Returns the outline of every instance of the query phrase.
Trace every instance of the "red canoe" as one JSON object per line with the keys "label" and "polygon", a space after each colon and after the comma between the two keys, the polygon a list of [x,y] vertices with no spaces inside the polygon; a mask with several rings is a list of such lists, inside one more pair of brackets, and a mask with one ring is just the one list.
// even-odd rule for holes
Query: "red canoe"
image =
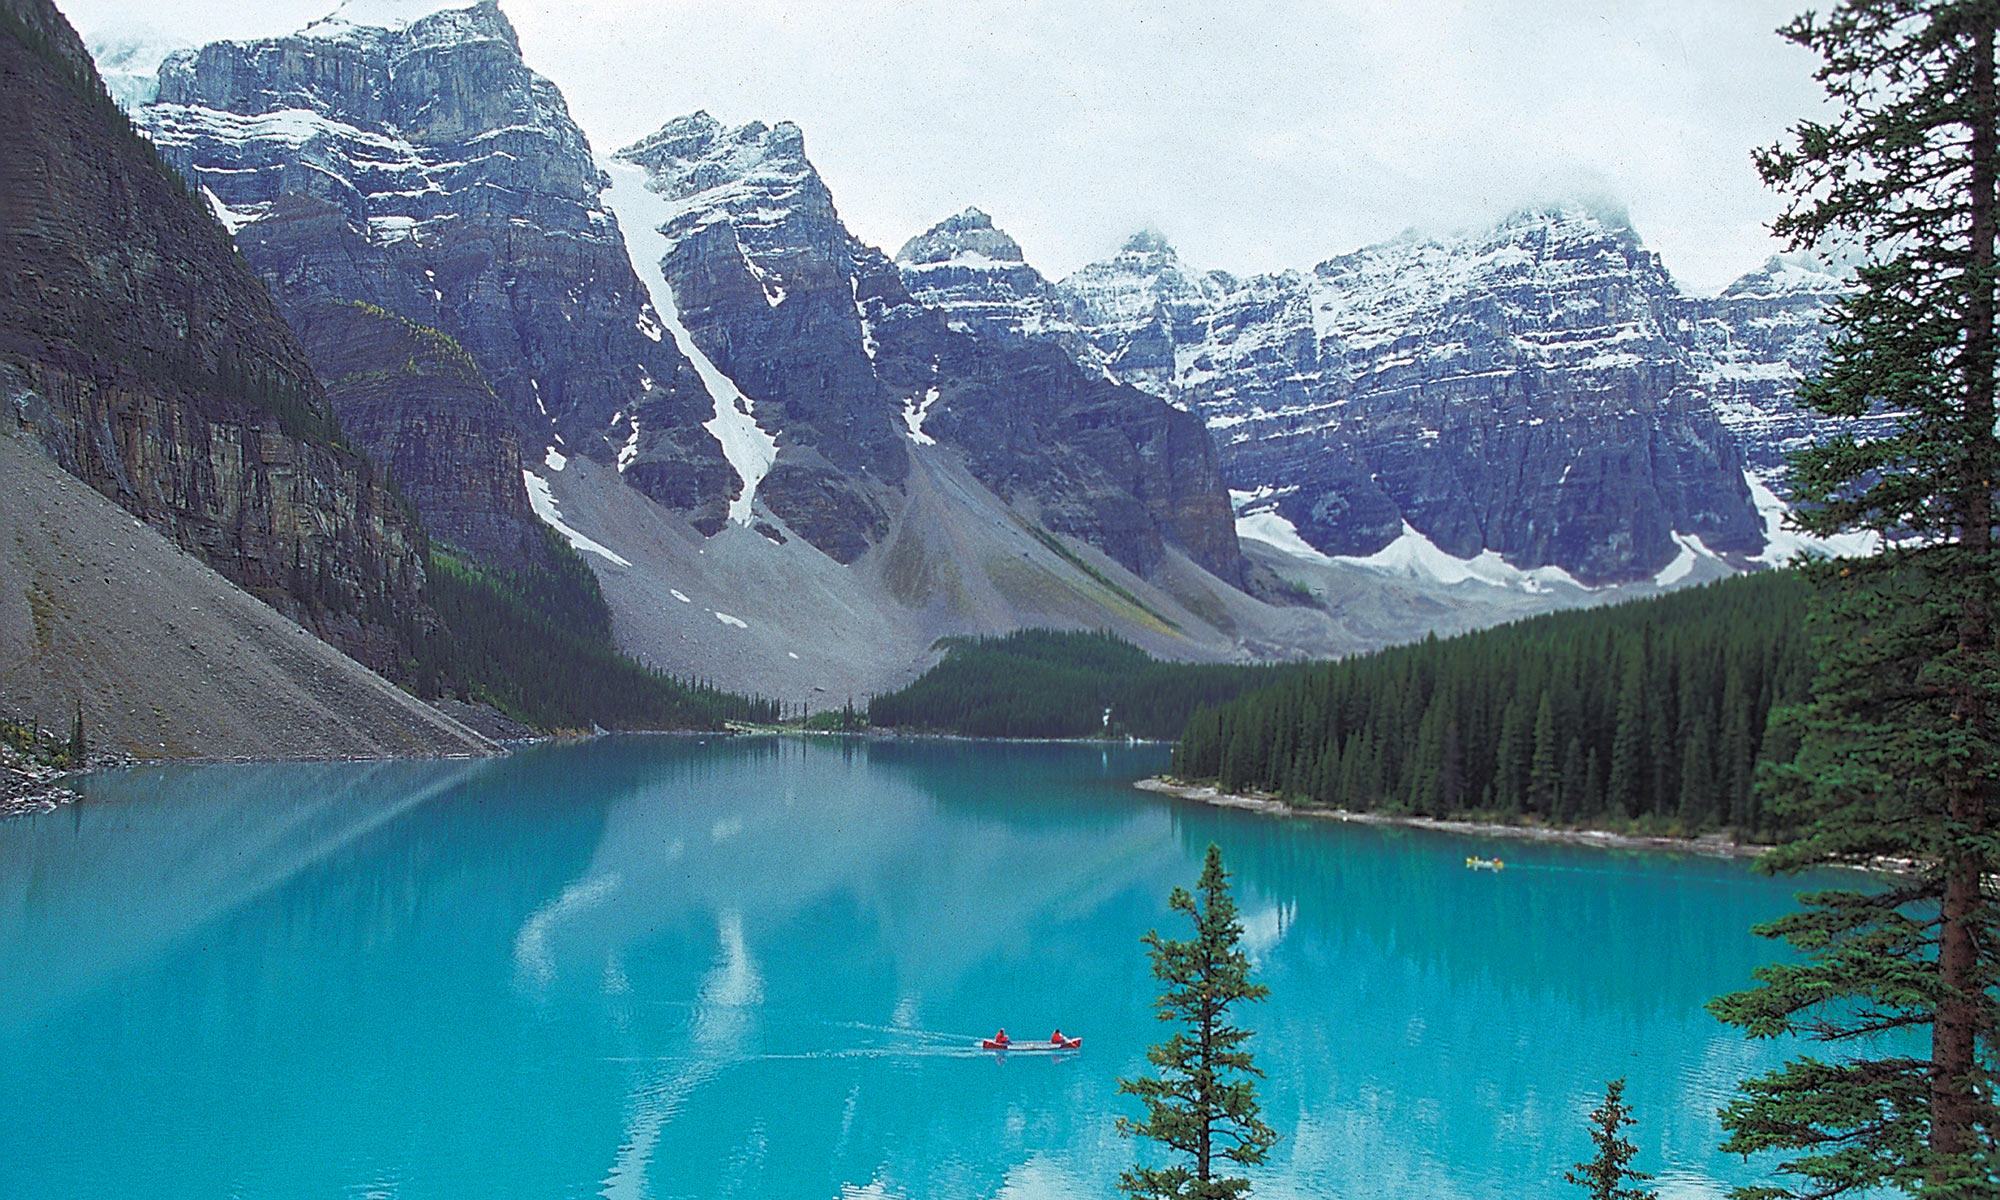
{"label": "red canoe", "polygon": [[1013,1040],[1002,1042],[990,1038],[982,1039],[980,1045],[983,1050],[1039,1051],[1069,1050],[1080,1049],[1083,1040],[1079,1037],[1061,1039],[1060,1041],[1046,1040],[1027,1041]]}

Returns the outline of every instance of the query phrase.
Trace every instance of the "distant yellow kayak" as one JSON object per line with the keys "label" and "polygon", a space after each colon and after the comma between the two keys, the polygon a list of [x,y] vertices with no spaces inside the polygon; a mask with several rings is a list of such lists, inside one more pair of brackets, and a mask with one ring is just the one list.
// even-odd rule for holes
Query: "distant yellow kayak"
{"label": "distant yellow kayak", "polygon": [[1468,856],[1465,860],[1465,866],[1469,869],[1477,870],[1500,871],[1505,867],[1504,861],[1497,859],[1490,859],[1473,856]]}

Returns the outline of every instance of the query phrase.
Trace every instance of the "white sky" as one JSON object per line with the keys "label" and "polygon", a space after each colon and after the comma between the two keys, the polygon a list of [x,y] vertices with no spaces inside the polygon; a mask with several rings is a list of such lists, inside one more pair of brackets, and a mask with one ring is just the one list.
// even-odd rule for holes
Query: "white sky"
{"label": "white sky", "polygon": [[[1714,291],[1779,248],[1764,229],[1781,205],[1758,181],[1749,154],[1820,103],[1811,57],[1771,32],[1806,0],[1482,0],[1011,0],[502,0],[531,66],[557,82],[599,152],[626,144],[675,116],[701,108],[725,122],[796,120],[849,228],[893,253],[905,239],[970,204],[983,208],[1022,243],[1030,261],[1054,278],[1106,254],[1143,226],[1165,232],[1191,266],[1247,273],[1301,267],[1414,227],[1443,231],[1483,223],[1524,204],[1571,196],[1620,200],[1643,238],[1687,286]],[[284,32],[328,11],[334,0],[177,0],[166,17],[160,0],[57,0],[86,38],[147,30],[186,43]]]}

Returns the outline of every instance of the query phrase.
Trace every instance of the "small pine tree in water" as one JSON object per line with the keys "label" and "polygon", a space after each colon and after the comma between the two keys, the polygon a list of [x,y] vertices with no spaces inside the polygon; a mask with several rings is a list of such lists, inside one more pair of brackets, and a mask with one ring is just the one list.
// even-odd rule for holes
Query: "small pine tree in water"
{"label": "small pine tree in water", "polygon": [[1604,1104],[1589,1114],[1590,1136],[1597,1150],[1593,1158],[1576,1164],[1574,1169],[1563,1174],[1566,1182],[1585,1188],[1593,1200],[1657,1200],[1657,1193],[1652,1190],[1623,1186],[1629,1182],[1637,1183],[1652,1179],[1651,1175],[1633,1170],[1629,1166],[1637,1148],[1621,1135],[1621,1129],[1636,1123],[1622,1099],[1626,1080],[1621,1078],[1607,1083]]}
{"label": "small pine tree in water", "polygon": [[1119,1092],[1139,1096],[1147,1111],[1142,1121],[1118,1120],[1120,1134],[1149,1138],[1191,1161],[1160,1169],[1138,1166],[1121,1174],[1117,1188],[1138,1200],[1232,1200],[1249,1192],[1249,1180],[1217,1174],[1223,1163],[1256,1166],[1279,1135],[1260,1120],[1253,1079],[1262,1075],[1243,1046],[1253,1034],[1231,1023],[1229,1009],[1235,1002],[1265,1000],[1269,988],[1249,981],[1249,960],[1239,946],[1242,932],[1217,845],[1209,845],[1197,888],[1199,899],[1177,886],[1170,895],[1169,906],[1194,921],[1195,938],[1171,941],[1150,930],[1143,939],[1150,951],[1153,974],[1167,989],[1157,1000],[1157,1018],[1182,1026],[1170,1038],[1149,1048],[1148,1058],[1160,1074],[1119,1081]]}

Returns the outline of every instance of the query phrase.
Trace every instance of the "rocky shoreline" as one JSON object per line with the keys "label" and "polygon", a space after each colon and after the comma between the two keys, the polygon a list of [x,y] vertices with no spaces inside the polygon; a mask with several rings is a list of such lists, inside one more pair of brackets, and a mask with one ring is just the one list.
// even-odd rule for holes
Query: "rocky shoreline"
{"label": "rocky shoreline", "polygon": [[0,819],[52,811],[60,806],[80,799],[79,794],[62,782],[74,772],[24,763],[0,763]]}
{"label": "rocky shoreline", "polygon": [[1739,842],[1719,834],[1690,838],[1613,833],[1609,831],[1491,823],[1332,809],[1300,808],[1268,795],[1246,795],[1223,792],[1214,786],[1186,784],[1159,777],[1136,780],[1134,788],[1218,807],[1246,810],[1274,816],[1310,818],[1361,824],[1405,827],[1455,833],[1594,846],[1615,849],[1638,849],[1700,854],[1719,857],[1755,857],[1769,848],[1760,844]]}

